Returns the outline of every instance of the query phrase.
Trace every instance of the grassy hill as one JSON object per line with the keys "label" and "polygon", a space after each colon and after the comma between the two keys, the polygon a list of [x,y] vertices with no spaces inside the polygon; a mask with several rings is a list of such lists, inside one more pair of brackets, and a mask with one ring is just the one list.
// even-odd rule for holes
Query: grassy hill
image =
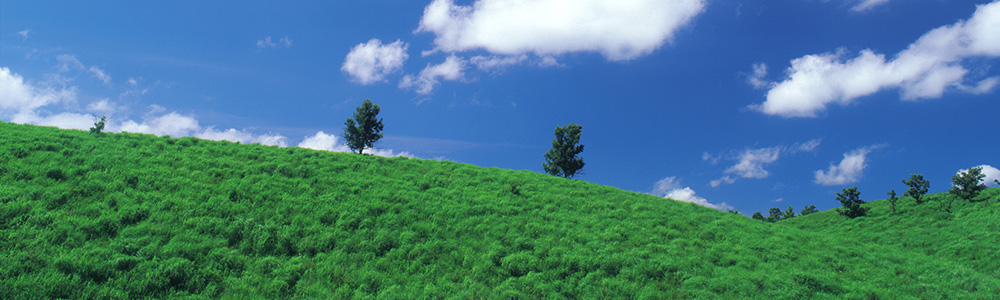
{"label": "grassy hill", "polygon": [[[1000,294],[997,242],[999,202],[990,200],[971,203],[956,201],[950,214],[941,215],[934,203],[905,207],[895,215],[884,213],[884,201],[872,202],[872,217],[849,220],[827,211],[771,224],[691,204],[543,174],[429,160],[382,157],[125,133],[94,135],[85,132],[0,122],[0,294],[8,298],[363,298],[701,298],[990,298]],[[999,189],[990,189],[984,197],[996,197]]]}

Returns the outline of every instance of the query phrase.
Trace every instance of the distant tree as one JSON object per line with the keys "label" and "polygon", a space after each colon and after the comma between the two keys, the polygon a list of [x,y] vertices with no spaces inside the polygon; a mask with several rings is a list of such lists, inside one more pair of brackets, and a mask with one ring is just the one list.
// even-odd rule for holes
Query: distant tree
{"label": "distant tree", "polygon": [[896,193],[893,188],[888,192],[886,193],[890,196],[888,200],[890,201],[891,207],[894,214],[897,212],[896,205],[898,198],[896,197]]}
{"label": "distant tree", "polygon": [[783,213],[783,219],[787,219],[792,218],[796,216],[794,210],[792,206],[789,206]]}
{"label": "distant tree", "polygon": [[922,174],[912,174],[908,180],[902,180],[902,183],[906,184],[909,188],[904,194],[904,196],[913,197],[918,204],[922,203],[923,196],[927,193],[929,186],[929,181],[923,178]]}
{"label": "distant tree", "polygon": [[380,111],[379,105],[373,104],[370,99],[366,99],[361,106],[357,107],[353,118],[348,118],[345,123],[344,137],[349,148],[353,151],[357,151],[357,153],[362,154],[365,147],[372,148],[375,142],[383,137],[382,131],[384,127],[381,119],[377,119],[377,116]]}
{"label": "distant tree", "polygon": [[816,205],[807,205],[809,206],[805,206],[800,212],[800,215],[804,216],[813,213],[818,212],[818,211],[815,206]]}
{"label": "distant tree", "polygon": [[766,218],[762,215],[760,211],[758,211],[754,213],[751,218],[756,220],[765,221],[766,221]]}
{"label": "distant tree", "polygon": [[552,148],[544,154],[545,160],[543,167],[548,174],[570,178],[577,174],[579,170],[583,168],[585,164],[582,158],[578,156],[584,150],[584,145],[579,144],[582,131],[582,126],[575,124],[568,124],[570,125],[557,127],[555,130],[555,138],[552,143]]}
{"label": "distant tree", "polygon": [[952,194],[960,198],[967,200],[971,200],[987,187],[982,182],[986,174],[982,174],[982,167],[975,167],[952,176],[953,187],[948,191]]}
{"label": "distant tree", "polygon": [[779,208],[774,207],[769,209],[769,215],[766,220],[766,221],[774,223],[783,219],[783,213],[781,209]]}
{"label": "distant tree", "polygon": [[994,180],[997,185],[1000,185],[1000,179],[996,179]]}
{"label": "distant tree", "polygon": [[727,211],[734,214],[739,214],[738,210],[730,209]]}
{"label": "distant tree", "polygon": [[841,203],[843,208],[838,210],[839,213],[850,218],[854,218],[865,215],[868,209],[860,206],[866,202],[860,199],[860,194],[856,186],[851,188],[844,188],[841,193],[837,193],[836,199]]}
{"label": "distant tree", "polygon": [[99,134],[103,132],[104,128],[105,128],[106,116],[102,116],[100,120],[94,123],[94,127],[89,128],[90,132],[91,133],[95,134]]}

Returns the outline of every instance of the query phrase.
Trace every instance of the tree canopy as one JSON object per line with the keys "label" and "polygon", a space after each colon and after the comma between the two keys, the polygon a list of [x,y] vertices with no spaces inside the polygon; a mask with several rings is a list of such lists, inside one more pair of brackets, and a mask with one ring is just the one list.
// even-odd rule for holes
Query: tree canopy
{"label": "tree canopy", "polygon": [[373,104],[370,99],[366,99],[361,106],[358,106],[353,118],[348,118],[345,123],[344,137],[349,148],[353,151],[357,151],[357,153],[362,154],[365,147],[372,148],[375,142],[383,137],[382,131],[384,127],[382,120],[377,118],[380,108],[378,104]]}
{"label": "tree canopy", "polygon": [[545,153],[545,161],[542,166],[548,174],[570,178],[574,176],[583,168],[585,164],[579,154],[584,150],[584,145],[579,144],[582,131],[582,126],[575,124],[568,124],[570,125],[556,127],[555,132],[555,138],[552,143],[552,148]]}
{"label": "tree canopy", "polygon": [[986,187],[982,182],[986,175],[982,173],[982,167],[974,167],[952,176],[953,187],[949,191],[950,193],[963,199],[970,200],[979,194]]}

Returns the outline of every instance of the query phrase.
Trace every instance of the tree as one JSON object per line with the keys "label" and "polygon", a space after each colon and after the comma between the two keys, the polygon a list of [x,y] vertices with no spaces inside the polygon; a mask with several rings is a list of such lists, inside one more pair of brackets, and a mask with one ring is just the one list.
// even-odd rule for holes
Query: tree
{"label": "tree", "polygon": [[100,120],[94,123],[94,127],[89,128],[90,132],[90,133],[97,134],[101,134],[105,127],[106,116],[102,116]]}
{"label": "tree", "polygon": [[739,214],[739,211],[738,210],[730,209],[727,211],[734,214]]}
{"label": "tree", "polygon": [[891,197],[888,200],[890,201],[891,207],[894,214],[898,211],[896,209],[896,205],[898,198],[896,197],[896,193],[893,188],[890,190],[891,191],[886,193]]}
{"label": "tree", "polygon": [[841,202],[843,209],[839,209],[838,212],[842,215],[844,215],[850,218],[854,218],[865,215],[868,209],[860,206],[866,202],[860,199],[860,194],[856,186],[851,188],[844,188],[841,193],[837,193],[836,201],[837,200]]}
{"label": "tree", "polygon": [[783,213],[780,208],[779,208],[774,207],[769,209],[769,215],[766,220],[766,221],[771,222],[776,222],[782,220],[784,217]]}
{"label": "tree", "polygon": [[813,213],[818,212],[818,211],[815,206],[816,205],[807,205],[809,206],[805,206],[803,210],[800,211],[800,215],[804,216]]}
{"label": "tree", "polygon": [[788,219],[796,216],[794,210],[792,206],[789,206],[783,213],[783,219]]}
{"label": "tree", "polygon": [[997,185],[1000,185],[1000,179],[996,179],[994,180]]}
{"label": "tree", "polygon": [[584,146],[579,143],[582,132],[582,126],[575,124],[555,128],[555,138],[552,143],[552,148],[544,154],[545,160],[543,167],[548,174],[570,178],[577,174],[579,170],[583,168],[585,164],[582,158],[578,156],[583,150]]}
{"label": "tree", "polygon": [[902,180],[902,183],[906,184],[909,188],[904,194],[904,196],[913,197],[918,204],[922,203],[922,197],[927,193],[929,186],[929,181],[923,178],[923,176],[919,174],[912,174],[908,180]]}
{"label": "tree", "polygon": [[762,215],[760,211],[758,211],[754,213],[751,218],[756,220],[765,221],[766,221],[766,218]]}
{"label": "tree", "polygon": [[975,167],[952,176],[953,187],[948,191],[952,194],[966,200],[970,200],[979,194],[983,190],[985,189],[985,185],[981,183],[986,175],[981,173],[983,167]]}
{"label": "tree", "polygon": [[348,118],[345,123],[344,137],[349,148],[353,151],[357,150],[357,153],[362,154],[365,147],[372,148],[375,142],[383,137],[382,131],[384,127],[381,119],[377,119],[377,116],[380,111],[379,105],[373,104],[371,100],[365,99],[362,106],[358,106],[353,118]]}

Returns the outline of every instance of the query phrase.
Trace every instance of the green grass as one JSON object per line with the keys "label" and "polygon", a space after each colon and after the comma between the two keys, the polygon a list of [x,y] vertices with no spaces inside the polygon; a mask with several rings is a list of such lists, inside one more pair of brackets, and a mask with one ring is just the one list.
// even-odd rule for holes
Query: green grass
{"label": "green grass", "polygon": [[849,298],[927,298],[988,299],[1000,294],[997,252],[998,212],[997,189],[989,189],[982,202],[955,201],[951,214],[941,214],[935,201],[917,207],[903,202],[899,215],[887,215],[883,201],[871,202],[871,217],[848,220],[829,210],[771,224],[691,204],[543,174],[429,160],[382,157],[125,133],[94,135],[85,132],[0,122],[0,294],[6,298],[367,298],[649,298]]}

